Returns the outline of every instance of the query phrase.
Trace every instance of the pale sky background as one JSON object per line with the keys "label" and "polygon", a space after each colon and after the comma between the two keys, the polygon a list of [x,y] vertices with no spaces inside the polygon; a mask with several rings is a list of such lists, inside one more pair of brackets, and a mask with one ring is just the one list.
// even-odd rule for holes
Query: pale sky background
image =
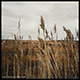
{"label": "pale sky background", "polygon": [[[2,2],[2,29],[1,27],[2,35],[2,39],[11,39],[12,37],[12,33],[15,34],[17,33],[18,22],[20,17],[21,17],[21,34],[23,35],[23,39],[28,39],[28,35],[32,35],[31,36],[33,40],[37,40],[38,34],[38,27],[40,27],[40,16],[43,16],[45,22],[45,26],[48,31],[53,30],[54,24],[56,24],[58,35],[58,39],[63,39],[65,36],[66,35],[64,31],[63,30],[62,26],[65,26],[66,28],[71,30],[75,37],[75,27],[78,31],[79,27],[79,13],[78,15],[79,11],[78,11],[79,6],[79,2],[75,1],[76,2]],[[41,36],[42,38],[42,33]]]}

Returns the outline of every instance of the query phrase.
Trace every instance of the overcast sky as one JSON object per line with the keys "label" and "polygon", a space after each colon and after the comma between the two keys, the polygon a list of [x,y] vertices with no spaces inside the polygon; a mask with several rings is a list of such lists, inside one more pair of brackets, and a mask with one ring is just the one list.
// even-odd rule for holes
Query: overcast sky
{"label": "overcast sky", "polygon": [[[2,2],[2,29],[1,27],[2,31],[2,39],[8,39],[12,38],[12,33],[15,34],[17,33],[18,22],[20,17],[21,17],[21,33],[26,40],[28,39],[28,35],[31,35],[32,39],[35,40],[37,39],[38,35],[38,27],[40,27],[40,16],[43,16],[45,22],[45,26],[48,31],[53,30],[54,24],[56,24],[58,35],[58,39],[63,39],[65,36],[66,35],[64,31],[63,30],[62,26],[65,26],[66,28],[71,30],[75,37],[75,27],[78,31],[79,27],[79,24],[78,26],[79,21],[78,6],[79,8],[78,2]],[[42,35],[41,36],[42,38]]]}

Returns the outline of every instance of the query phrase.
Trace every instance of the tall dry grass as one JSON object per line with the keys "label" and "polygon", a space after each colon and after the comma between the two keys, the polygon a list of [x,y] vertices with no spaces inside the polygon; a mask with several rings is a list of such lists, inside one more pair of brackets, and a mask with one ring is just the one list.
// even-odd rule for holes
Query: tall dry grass
{"label": "tall dry grass", "polygon": [[[79,52],[76,51],[76,47],[77,45],[74,41],[74,37],[72,33],[69,29],[65,29],[67,28],[63,26],[63,30],[65,31],[66,35],[66,37],[62,40],[58,41],[57,38],[58,40],[58,35],[56,27],[56,23],[54,26],[53,31],[50,32],[50,36],[48,30],[46,29],[44,20],[42,16],[41,17],[41,21],[40,28],[38,28],[38,46],[37,44],[38,48],[37,47],[38,51],[36,54],[34,51],[34,43],[30,35],[29,38],[29,43],[26,45],[28,48],[26,55],[23,50],[23,44],[22,40],[23,38],[20,33],[21,33],[21,27],[20,29],[21,23],[20,25],[20,21],[19,19],[18,26],[18,32],[16,36],[14,33],[14,40],[13,45],[14,43],[12,51],[15,53],[11,54],[8,54],[7,57],[4,57],[5,55],[2,56],[2,75],[7,77],[10,78],[7,76],[12,76],[12,78],[26,78],[26,79],[30,78],[34,79],[38,78],[39,80],[39,78],[44,79],[49,79],[53,78],[58,79],[71,79],[78,78],[79,76]],[[40,32],[41,28],[43,30],[43,34],[41,34],[45,37],[43,39],[39,36],[41,35]],[[79,33],[80,32],[76,31],[76,38],[80,39],[79,38]],[[7,42],[5,41],[2,42],[2,47],[4,47],[4,44]],[[53,39],[56,38],[56,40]]]}

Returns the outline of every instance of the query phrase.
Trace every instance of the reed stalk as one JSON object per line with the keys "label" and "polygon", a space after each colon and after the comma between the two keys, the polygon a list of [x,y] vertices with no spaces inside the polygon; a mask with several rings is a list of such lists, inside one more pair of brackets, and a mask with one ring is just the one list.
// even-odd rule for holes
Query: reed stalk
{"label": "reed stalk", "polygon": [[7,54],[7,67],[6,76],[8,79],[9,67],[8,56]]}
{"label": "reed stalk", "polygon": [[13,71],[13,75],[15,79],[15,70],[16,72],[15,67],[15,54],[14,56],[14,62]]}

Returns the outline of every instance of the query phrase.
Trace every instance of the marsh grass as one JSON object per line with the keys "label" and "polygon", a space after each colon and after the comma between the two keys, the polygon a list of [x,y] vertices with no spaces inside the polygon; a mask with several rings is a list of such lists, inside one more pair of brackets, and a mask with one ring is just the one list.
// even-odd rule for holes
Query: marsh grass
{"label": "marsh grass", "polygon": [[[53,31],[49,32],[51,33],[51,35],[47,34],[49,33],[45,26],[45,23],[43,18],[41,15],[41,21],[40,28],[38,28],[38,45],[37,43],[38,48],[36,49],[38,49],[38,53],[35,53],[34,50],[34,43],[30,35],[29,38],[29,43],[26,45],[28,48],[26,56],[23,50],[23,41],[22,43],[23,36],[21,36],[20,31],[21,31],[20,29],[21,23],[20,25],[20,21],[19,19],[18,26],[18,32],[16,36],[14,33],[14,43],[13,41],[14,45],[12,51],[14,52],[11,57],[10,53],[9,55],[8,53],[7,57],[2,56],[2,75],[7,77],[8,77],[10,73],[12,77],[13,75],[13,78],[20,78],[24,76],[26,79],[30,78],[34,79],[38,78],[43,79],[49,79],[53,78],[58,79],[69,79],[78,78],[79,74],[79,52],[76,51],[76,47],[77,45],[78,44],[74,43],[74,37],[72,33],[69,29],[65,29],[67,28],[63,26],[63,30],[65,31],[66,35],[66,37],[62,40],[58,41],[57,38],[58,40],[58,35],[56,27],[56,23],[54,26]],[[44,30],[43,31],[42,36],[43,34],[44,38],[41,38],[40,35],[41,35],[40,33],[40,29]],[[79,40],[79,33],[80,32],[76,31],[76,36]],[[4,47],[4,44],[7,42],[5,41],[2,42],[2,47]],[[12,70],[9,71],[9,69],[11,69],[12,67]],[[56,40],[53,39],[56,37]],[[25,59],[24,61],[24,57],[26,57]],[[56,36],[53,35],[56,34]],[[34,57],[35,55],[35,59]]]}

